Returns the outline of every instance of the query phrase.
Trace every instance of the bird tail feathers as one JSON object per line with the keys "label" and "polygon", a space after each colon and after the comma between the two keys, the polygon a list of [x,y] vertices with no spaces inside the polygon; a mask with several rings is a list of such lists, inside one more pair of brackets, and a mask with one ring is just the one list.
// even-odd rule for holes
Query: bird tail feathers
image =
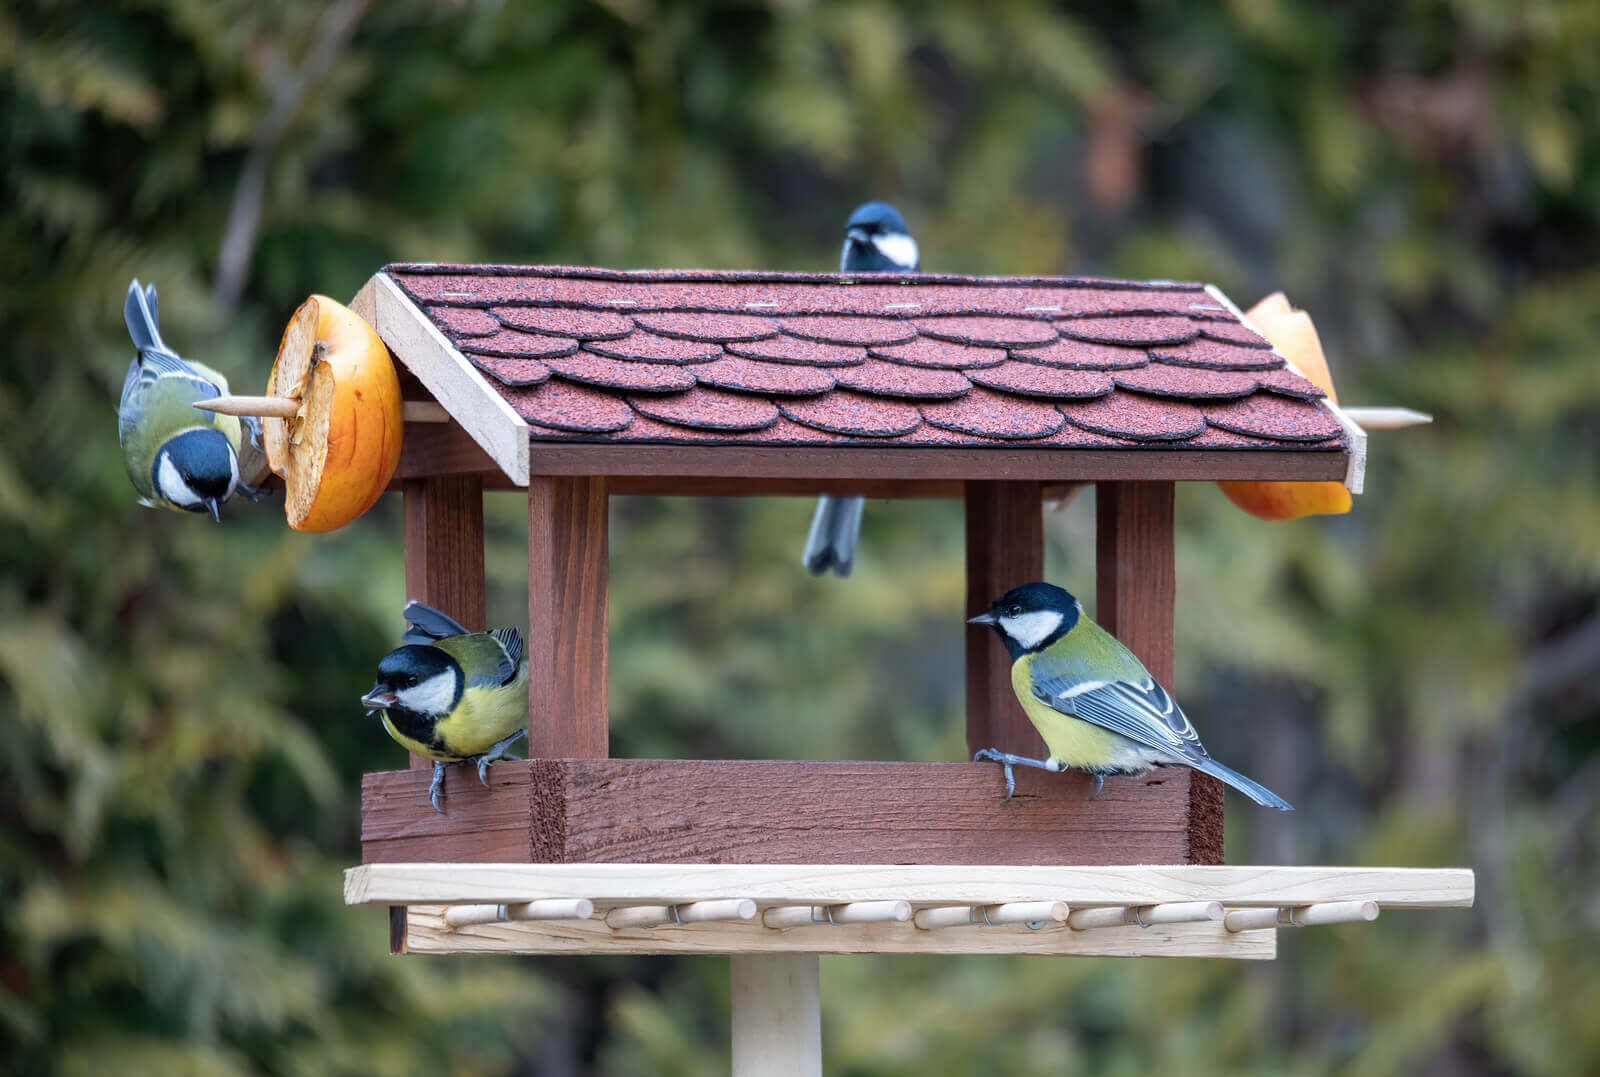
{"label": "bird tail feathers", "polygon": [[830,569],[838,576],[845,577],[850,574],[859,537],[865,499],[858,497],[838,498],[825,495],[819,498],[803,554],[803,564],[813,575],[822,575]]}
{"label": "bird tail feathers", "polygon": [[1223,765],[1208,757],[1190,764],[1200,770],[1235,788],[1258,804],[1284,811],[1293,811],[1292,805],[1257,782]]}
{"label": "bird tail feathers", "polygon": [[403,612],[407,625],[407,630],[402,638],[407,644],[425,644],[452,636],[470,634],[468,629],[444,613],[419,601],[413,600],[407,602]]}
{"label": "bird tail feathers", "polygon": [[159,334],[157,297],[154,284],[143,289],[136,277],[130,284],[125,301],[124,312],[125,323],[136,347],[141,353],[147,351],[170,352]]}

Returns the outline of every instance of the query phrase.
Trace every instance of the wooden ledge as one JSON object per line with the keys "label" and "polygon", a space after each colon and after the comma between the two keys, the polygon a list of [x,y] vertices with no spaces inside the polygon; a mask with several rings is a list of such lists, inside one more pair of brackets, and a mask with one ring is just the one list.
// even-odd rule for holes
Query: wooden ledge
{"label": "wooden ledge", "polygon": [[452,767],[446,778],[444,813],[435,812],[427,800],[428,770],[398,771],[365,775],[362,802],[363,861],[516,862],[1059,864],[1217,863],[1222,853],[1222,812],[1214,787],[1185,768],[1162,768],[1140,778],[1109,778],[1099,799],[1089,801],[1089,778],[1079,773],[1053,774],[1018,768],[1016,796],[1005,801],[1000,767],[986,763],[703,761],[624,759],[543,759],[494,765],[487,790],[468,767]]}

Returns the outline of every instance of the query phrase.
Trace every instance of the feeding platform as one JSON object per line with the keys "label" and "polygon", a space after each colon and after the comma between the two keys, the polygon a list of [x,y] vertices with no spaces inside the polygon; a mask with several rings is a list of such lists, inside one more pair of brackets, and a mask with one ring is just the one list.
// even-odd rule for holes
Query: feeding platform
{"label": "feeding platform", "polygon": [[1266,959],[1275,957],[1277,929],[1374,920],[1381,909],[1451,908],[1471,905],[1474,886],[1471,871],[1449,869],[1155,866],[1111,867],[1000,867],[991,865],[435,864],[369,864],[346,872],[346,902],[406,906],[395,941],[404,953],[588,953],[677,954],[960,953]]}

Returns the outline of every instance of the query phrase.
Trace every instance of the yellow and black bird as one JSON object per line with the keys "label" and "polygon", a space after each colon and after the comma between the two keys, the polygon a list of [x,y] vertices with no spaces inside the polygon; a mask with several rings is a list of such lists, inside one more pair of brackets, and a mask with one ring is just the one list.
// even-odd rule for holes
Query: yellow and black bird
{"label": "yellow and black bird", "polygon": [[382,658],[374,686],[361,700],[370,715],[381,713],[385,731],[408,751],[435,761],[429,795],[435,810],[441,811],[445,769],[449,764],[475,760],[480,780],[487,787],[487,767],[506,755],[506,749],[527,733],[528,700],[527,667],[521,634],[513,626],[475,634],[442,612],[412,600],[403,611],[408,625],[403,645]]}
{"label": "yellow and black bird", "polygon": [[978,751],[973,759],[999,761],[1004,767],[1007,799],[1014,790],[1013,766],[1023,765],[1057,772],[1071,766],[1088,772],[1096,779],[1092,798],[1099,794],[1105,775],[1138,775],[1163,764],[1189,766],[1234,787],[1259,804],[1287,811],[1293,806],[1263,786],[1210,758],[1185,714],[1129,650],[1085,615],[1081,604],[1071,593],[1047,583],[1033,582],[1011,590],[968,623],[993,626],[1013,659],[1012,683],[1017,699],[1049,749],[1049,758],[1037,760],[989,748]]}

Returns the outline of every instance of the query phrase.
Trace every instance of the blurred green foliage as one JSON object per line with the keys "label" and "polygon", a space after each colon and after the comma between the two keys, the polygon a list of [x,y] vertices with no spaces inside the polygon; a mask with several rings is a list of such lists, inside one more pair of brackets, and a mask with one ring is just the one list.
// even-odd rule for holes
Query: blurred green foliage
{"label": "blurred green foliage", "polygon": [[[1213,750],[1300,805],[1283,819],[1235,806],[1231,860],[1475,866],[1479,907],[1289,935],[1274,965],[971,958],[824,959],[830,1073],[1582,1074],[1600,1071],[1600,870],[1600,483],[1600,6],[1559,0],[1318,4],[1297,0],[1047,6],[607,1],[546,3],[179,0],[85,4],[14,0],[0,7],[0,324],[6,342],[0,400],[0,1065],[19,1074],[711,1073],[726,1067],[726,967],[719,959],[524,961],[389,959],[381,917],[339,905],[340,868],[356,860],[358,774],[402,761],[353,702],[395,634],[402,595],[397,505],[325,538],[288,533],[272,507],[231,506],[224,527],[136,508],[118,458],[111,408],[130,354],[118,313],[131,276],[158,283],[167,338],[249,386],[260,384],[284,318],[310,290],[346,296],[386,260],[488,260],[644,266],[832,267],[844,214],[867,196],[894,199],[919,236],[930,271],[1077,272],[1211,279],[1243,303],[1279,287],[1316,316],[1347,402],[1408,404],[1437,414],[1434,427],[1374,438],[1367,493],[1348,517],[1270,525],[1241,516],[1209,486],[1181,490],[1179,691]],[[960,753],[960,507],[912,501],[869,506],[860,569],[847,584],[809,579],[797,567],[808,502],[619,500],[613,512],[613,735],[618,755],[952,758]],[[523,507],[514,495],[489,499],[491,612],[497,624],[523,620]],[[1052,579],[1092,592],[1089,495],[1048,516]]]}

